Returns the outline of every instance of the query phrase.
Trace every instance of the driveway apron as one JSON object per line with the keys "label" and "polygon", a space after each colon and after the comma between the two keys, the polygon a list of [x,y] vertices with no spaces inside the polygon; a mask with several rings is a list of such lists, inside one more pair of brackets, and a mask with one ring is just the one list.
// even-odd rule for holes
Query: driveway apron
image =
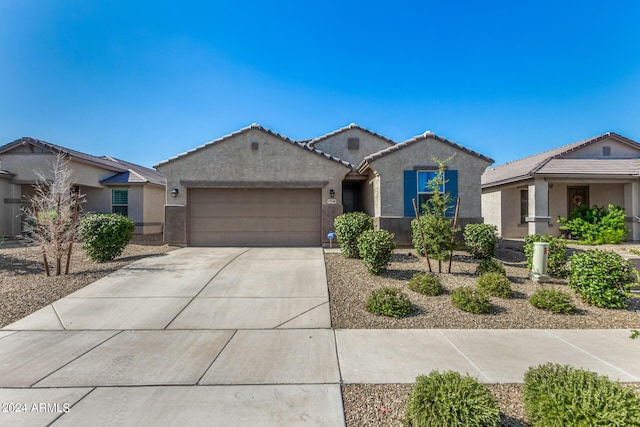
{"label": "driveway apron", "polygon": [[8,412],[0,412],[0,425],[158,425],[344,425],[335,337],[331,329],[325,268],[322,248],[184,248],[136,262],[0,330],[0,401],[20,403]]}

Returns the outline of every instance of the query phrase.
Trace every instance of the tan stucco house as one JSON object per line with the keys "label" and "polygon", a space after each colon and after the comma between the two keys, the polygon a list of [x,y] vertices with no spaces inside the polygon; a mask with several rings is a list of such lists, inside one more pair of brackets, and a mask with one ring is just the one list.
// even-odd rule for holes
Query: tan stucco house
{"label": "tan stucco house", "polygon": [[482,212],[485,222],[496,225],[501,236],[507,238],[521,238],[529,234],[545,234],[560,235],[558,217],[567,217],[578,204],[605,206],[612,204],[624,207],[627,215],[627,225],[632,231],[627,239],[640,241],[640,225],[637,220],[640,215],[640,144],[615,133],[610,132],[508,163],[487,169],[482,176]]}
{"label": "tan stucco house", "polygon": [[98,157],[83,153],[29,137],[24,137],[0,147],[0,236],[10,237],[19,235],[22,231],[21,207],[34,192],[33,186],[38,179],[38,174],[42,174],[46,179],[51,179],[51,170],[57,155],[61,153],[68,161],[68,167],[72,172],[74,184],[85,197],[86,202],[81,206],[84,212],[119,213],[127,216],[135,222],[135,234],[161,233],[163,228],[163,209],[165,197],[165,179],[158,171],[107,156]]}
{"label": "tan stucco house", "polygon": [[414,214],[411,200],[429,197],[424,186],[438,168],[434,158],[445,159],[455,155],[447,165],[445,190],[461,198],[460,223],[482,222],[480,177],[492,159],[429,132],[399,143],[355,124],[350,125],[314,139],[301,141],[293,140],[257,124],[253,124],[154,165],[167,178],[165,214],[165,241],[173,244],[195,246],[252,245],[313,246],[329,243],[326,234],[332,230],[335,217],[345,212],[364,211],[373,217],[376,225],[394,232],[398,244],[410,244],[410,221]]}

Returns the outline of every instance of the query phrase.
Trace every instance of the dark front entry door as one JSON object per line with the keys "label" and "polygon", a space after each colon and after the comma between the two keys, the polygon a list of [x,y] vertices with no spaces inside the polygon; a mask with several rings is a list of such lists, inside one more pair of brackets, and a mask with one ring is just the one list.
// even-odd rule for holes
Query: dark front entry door
{"label": "dark front entry door", "polygon": [[572,211],[577,207],[582,205],[589,206],[589,202],[588,198],[589,194],[589,186],[568,186],[567,189],[567,218],[569,218]]}
{"label": "dark front entry door", "polygon": [[362,211],[361,200],[361,196],[362,182],[343,182],[342,191],[342,196],[343,212],[346,213],[353,212]]}

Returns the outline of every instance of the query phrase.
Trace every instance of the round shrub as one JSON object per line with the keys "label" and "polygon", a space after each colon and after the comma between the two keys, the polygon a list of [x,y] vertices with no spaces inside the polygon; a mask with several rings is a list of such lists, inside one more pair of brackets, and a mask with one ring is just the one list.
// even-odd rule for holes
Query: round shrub
{"label": "round shrub", "polygon": [[335,218],[334,224],[336,237],[341,249],[341,254],[347,258],[359,258],[359,253],[357,245],[359,237],[364,231],[373,229],[373,221],[370,216],[362,212],[353,212],[344,214]]}
{"label": "round shrub", "polygon": [[491,312],[492,306],[485,292],[479,289],[467,286],[458,288],[453,291],[451,296],[451,300],[454,306],[464,311],[476,314],[483,314]]}
{"label": "round shrub", "polygon": [[534,426],[640,426],[640,400],[632,390],[626,389],[604,376],[591,372],[557,364],[548,363],[536,367],[532,367],[524,374],[523,399],[528,421]]}
{"label": "round shrub", "polygon": [[506,277],[506,271],[504,265],[498,260],[494,258],[485,258],[487,259],[482,259],[476,268],[475,273],[476,275],[481,276],[488,273],[499,273]]}
{"label": "round shrub", "polygon": [[570,295],[562,291],[551,288],[539,288],[530,296],[529,301],[534,307],[550,311],[557,314],[562,313],[571,313],[576,311],[576,308],[571,299]]}
{"label": "round shrub", "polygon": [[391,259],[391,255],[396,246],[394,242],[394,234],[384,230],[366,230],[361,235],[357,247],[363,263],[369,272],[376,275],[379,275],[385,272]]}
{"label": "round shrub", "polygon": [[117,214],[89,214],[80,219],[79,235],[83,241],[82,246],[86,253],[92,260],[100,262],[109,261],[120,255],[133,236],[133,232],[135,228],[133,221],[127,217]]}
{"label": "round shrub", "polygon": [[548,251],[548,255],[547,274],[553,277],[564,278],[567,274],[567,252],[565,240],[544,234],[542,235],[537,234],[533,235],[529,235],[525,237],[524,250],[527,261],[527,266],[530,271],[532,268],[534,242],[546,242],[549,244]]}
{"label": "round shrub", "polygon": [[387,287],[383,287],[373,291],[367,300],[366,305],[366,310],[372,313],[380,315],[384,315],[397,318],[409,314],[413,309],[412,304],[407,295],[398,289]]}
{"label": "round shrub", "polygon": [[468,375],[462,376],[458,372],[450,371],[442,373],[433,370],[428,376],[418,376],[410,394],[406,407],[405,423],[413,427],[430,426],[500,426],[499,408],[497,402],[487,387]]}
{"label": "round shrub", "polygon": [[443,288],[439,277],[433,274],[425,273],[415,273],[409,282],[407,286],[410,290],[426,295],[433,296],[437,296],[443,294]]}
{"label": "round shrub", "polygon": [[590,250],[580,253],[576,253],[571,256],[569,267],[569,278],[568,285],[580,296],[582,300],[597,307],[618,309],[626,307],[628,296],[629,284],[633,282],[632,276],[633,268],[630,262],[617,253],[600,250]]}
{"label": "round shrub", "polygon": [[497,236],[497,228],[495,225],[483,224],[469,224],[465,226],[463,234],[465,245],[469,253],[476,259],[487,259],[495,256],[495,250],[498,239]]}
{"label": "round shrub", "polygon": [[502,274],[498,273],[486,273],[478,278],[477,283],[478,289],[485,292],[490,295],[501,298],[513,298],[513,293],[509,279]]}

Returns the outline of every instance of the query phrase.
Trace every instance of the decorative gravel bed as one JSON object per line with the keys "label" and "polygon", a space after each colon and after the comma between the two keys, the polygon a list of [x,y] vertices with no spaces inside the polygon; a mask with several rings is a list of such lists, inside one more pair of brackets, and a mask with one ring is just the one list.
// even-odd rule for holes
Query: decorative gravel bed
{"label": "decorative gravel bed", "polygon": [[[439,273],[445,291],[443,295],[435,297],[422,295],[409,290],[405,285],[415,272],[428,272],[425,258],[418,257],[413,249],[401,249],[394,251],[388,272],[378,277],[368,273],[360,261],[356,259],[346,259],[336,253],[325,253],[325,258],[330,296],[332,327],[336,329],[426,328],[459,329],[485,328],[492,329],[583,329],[640,328],[640,297],[636,294],[625,310],[603,309],[583,304],[566,285],[566,280],[556,279],[544,284],[538,284],[529,280],[523,251],[501,245],[495,255],[504,263],[515,294],[513,299],[490,298],[494,308],[490,314],[478,315],[464,312],[454,307],[450,300],[450,292],[459,286],[475,286],[477,278],[474,274],[478,262],[465,252],[454,252],[451,274]],[[365,303],[372,290],[382,286],[404,289],[414,305],[414,311],[411,315],[398,319],[371,314],[365,310]],[[528,301],[528,297],[541,286],[551,287],[566,291],[571,294],[578,309],[577,314],[559,315],[535,308]],[[437,262],[431,260],[432,270],[437,271]],[[448,263],[443,262],[443,271],[447,271]]]}
{"label": "decorative gravel bed", "polygon": [[[573,293],[566,285],[566,280],[556,279],[543,285],[534,283],[528,279],[528,272],[521,244],[503,243],[498,247],[496,255],[504,263],[515,294],[515,299],[490,298],[493,305],[492,314],[476,315],[464,312],[454,307],[450,301],[450,291],[461,286],[475,286],[477,277],[473,274],[478,262],[464,252],[455,252],[452,267],[452,274],[439,273],[446,294],[436,297],[424,296],[409,290],[405,285],[415,272],[428,272],[426,259],[417,257],[412,249],[402,249],[394,251],[392,262],[387,273],[379,277],[369,274],[359,260],[345,259],[333,252],[325,255],[330,295],[332,326],[337,329],[362,328],[420,328],[463,329],[477,328],[502,329],[547,328],[554,329],[567,328],[576,329],[640,328],[640,298],[636,295],[625,310],[609,310],[588,306],[574,296],[573,300],[579,311],[572,315],[556,315],[534,308],[527,299],[539,286],[547,286]],[[413,384],[343,384],[342,391],[347,426],[402,426],[406,403]],[[365,302],[371,291],[379,286],[388,286],[403,289],[414,303],[414,312],[408,317],[397,319],[373,315],[364,309]],[[499,403],[503,427],[527,426],[522,399],[522,384],[487,384]],[[630,383],[624,385],[633,389],[640,397],[640,383]],[[626,247],[599,247],[606,250],[629,251]],[[589,249],[589,247],[572,247],[570,251]],[[432,262],[432,269],[437,272],[437,262]],[[443,262],[443,272],[449,265]]]}
{"label": "decorative gravel bed", "polygon": [[120,256],[111,262],[97,263],[90,260],[83,251],[80,244],[74,244],[69,275],[45,277],[40,248],[22,240],[18,241],[6,240],[0,247],[0,327],[4,327],[37,310],[135,261],[145,257],[161,254],[176,248],[161,244],[159,236],[136,236]]}

